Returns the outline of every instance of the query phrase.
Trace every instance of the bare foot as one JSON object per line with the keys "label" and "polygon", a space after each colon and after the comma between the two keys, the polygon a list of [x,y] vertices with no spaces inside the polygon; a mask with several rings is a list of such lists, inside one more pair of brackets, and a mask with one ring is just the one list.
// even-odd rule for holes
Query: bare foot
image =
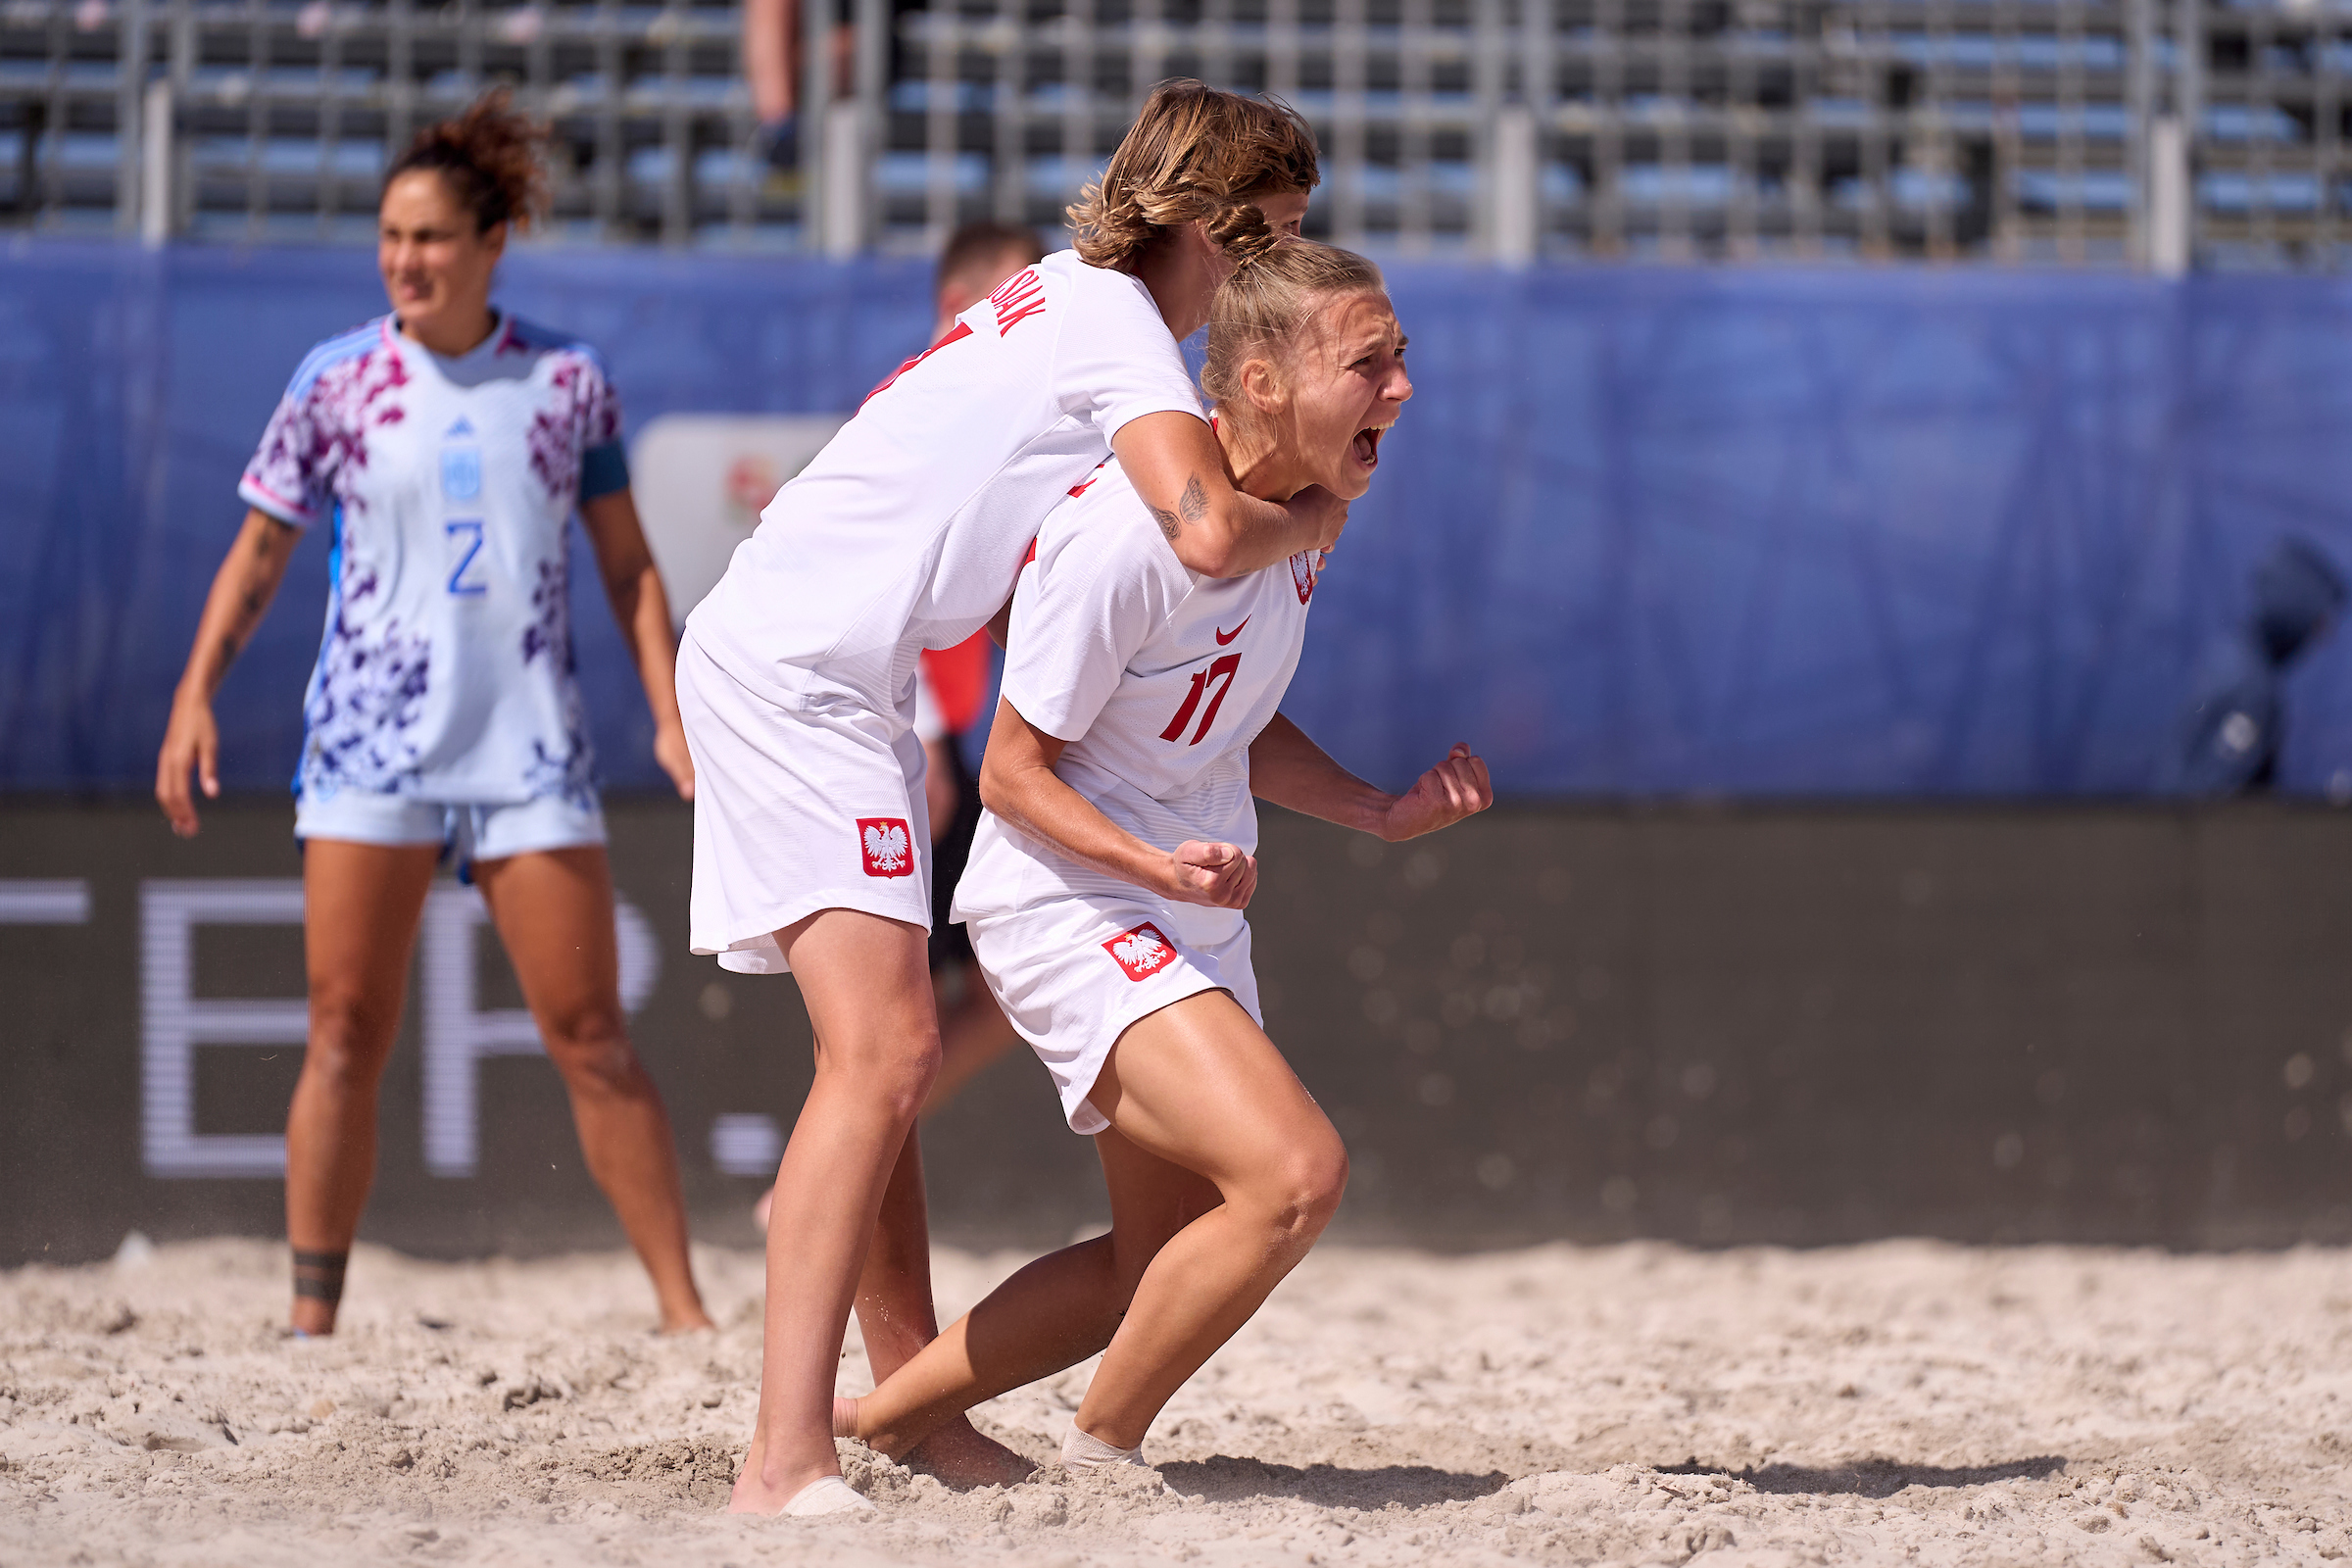
{"label": "bare foot", "polygon": [[290,1308],[288,1326],[291,1333],[305,1337],[324,1337],[334,1334],[337,1316],[337,1305],[315,1298],[296,1297]]}
{"label": "bare foot", "polygon": [[992,1485],[1012,1485],[1027,1479],[1038,1470],[1034,1463],[1008,1447],[979,1433],[961,1416],[940,1427],[900,1460],[908,1467],[932,1475],[953,1488],[969,1489]]}
{"label": "bare foot", "polygon": [[698,1304],[689,1311],[681,1313],[664,1312],[658,1333],[663,1337],[677,1336],[715,1331],[716,1324]]}
{"label": "bare foot", "polygon": [[761,1475],[765,1446],[756,1434],[732,1490],[727,1512],[779,1516],[790,1501],[811,1483],[826,1474],[838,1474],[837,1462],[823,1470],[809,1469],[804,1472],[770,1477]]}

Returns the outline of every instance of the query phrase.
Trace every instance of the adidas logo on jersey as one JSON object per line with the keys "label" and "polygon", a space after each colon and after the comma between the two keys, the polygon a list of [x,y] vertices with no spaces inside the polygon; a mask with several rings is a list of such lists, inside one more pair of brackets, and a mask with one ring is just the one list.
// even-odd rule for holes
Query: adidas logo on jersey
{"label": "adidas logo on jersey", "polygon": [[856,821],[865,875],[886,878],[909,875],[913,868],[910,832],[906,820],[891,818],[860,818]]}
{"label": "adidas logo on jersey", "polygon": [[1152,922],[1145,922],[1101,944],[1132,981],[1143,981],[1166,966],[1175,957],[1175,951],[1163,934]]}

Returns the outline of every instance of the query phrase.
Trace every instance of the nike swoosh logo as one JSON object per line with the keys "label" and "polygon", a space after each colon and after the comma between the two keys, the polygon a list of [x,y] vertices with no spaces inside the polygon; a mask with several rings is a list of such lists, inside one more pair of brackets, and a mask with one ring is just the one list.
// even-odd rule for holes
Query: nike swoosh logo
{"label": "nike swoosh logo", "polygon": [[1238,637],[1250,618],[1246,616],[1244,621],[1235,627],[1231,633],[1220,630],[1214,632],[1215,640],[1218,646],[1222,647],[1228,645],[1234,638]]}

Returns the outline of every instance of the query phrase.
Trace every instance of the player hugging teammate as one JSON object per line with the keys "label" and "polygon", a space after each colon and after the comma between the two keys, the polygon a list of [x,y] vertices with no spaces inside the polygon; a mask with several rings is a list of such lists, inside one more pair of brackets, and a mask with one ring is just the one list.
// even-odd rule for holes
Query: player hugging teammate
{"label": "player hugging teammate", "polygon": [[[922,747],[914,731],[914,672],[922,650],[956,646],[1004,612],[1025,555],[1050,510],[1115,451],[1144,501],[1170,518],[1174,554],[1193,571],[1241,577],[1332,542],[1345,503],[1315,487],[1276,504],[1235,489],[1176,344],[1205,321],[1216,287],[1237,264],[1296,230],[1318,172],[1311,132],[1288,111],[1183,81],[1155,89],[1085,206],[1092,248],[1058,253],[1016,274],[874,392],[824,451],[777,494],[719,583],[691,615],[677,664],[680,705],[697,770],[692,945],[734,970],[795,973],[816,1036],[815,1076],[781,1161],[770,1213],[760,1409],[732,1504],[743,1511],[821,1513],[867,1506],[840,1478],[830,1406],[846,1317],[855,1302],[876,1372],[887,1377],[935,1336],[916,1115],[939,1069],[939,1027],[926,970],[931,863]],[[955,1418],[927,1436],[923,1462],[956,1481],[1015,1480],[1029,1466]]]}
{"label": "player hugging teammate", "polygon": [[[1311,1245],[1338,1200],[1346,1160],[1336,1135],[1260,1029],[1241,911],[1256,882],[1250,793],[1396,839],[1432,830],[1489,804],[1485,767],[1463,746],[1400,798],[1352,779],[1278,714],[1321,566],[1404,398],[1403,340],[1369,263],[1295,239],[1318,168],[1311,132],[1288,110],[1182,81],[1156,88],[1097,184],[1071,212],[1078,244],[1015,275],[877,389],[825,451],[778,494],[688,626],[678,664],[681,708],[697,768],[693,945],[740,971],[796,973],[815,1030],[817,1070],[780,1167],[771,1210],[760,1412],[731,1502],[737,1510],[819,1514],[870,1507],[841,1480],[832,1436],[853,1433],[962,1483],[1018,1480],[1030,1467],[962,1419],[971,1402],[1110,1348],[1064,1451],[1073,1464],[1132,1458],[1154,1413]],[[983,773],[984,820],[959,901],[991,992],[1056,1073],[1072,1128],[1096,1134],[1113,1194],[1114,1235],[1039,1261],[943,1338],[934,1329],[915,1116],[938,1067],[938,1027],[923,964],[931,862],[913,696],[916,660],[1008,614],[1013,621],[1006,692]],[[855,1301],[881,1392],[867,1401],[831,1400],[845,1319]],[[1210,321],[1209,390],[1226,422],[1205,423],[1176,342]]]}
{"label": "player hugging teammate", "polygon": [[[1171,547],[1181,523],[1145,502],[1115,459],[1047,518],[1013,600],[1004,692],[981,776],[987,809],[954,906],[997,1000],[1054,1076],[1069,1127],[1095,1139],[1112,1201],[1111,1233],[1052,1253],[1016,1274],[864,1399],[839,1401],[838,1430],[897,1456],[977,1402],[1103,1351],[1103,1360],[1062,1443],[1065,1467],[1141,1461],[1143,1437],[1168,1398],[1250,1316],[1311,1246],[1340,1201],[1348,1161],[1339,1137],[1263,1030],[1244,910],[1257,882],[1254,796],[1394,841],[1439,829],[1492,803],[1485,764],[1463,745],[1399,797],[1348,775],[1277,710],[1298,663],[1323,559],[1315,551],[1223,581],[1188,570]],[[1347,500],[1365,493],[1383,438],[1410,394],[1400,332],[1374,266],[1346,251],[1292,239],[1242,265],[1216,296],[1205,375],[1223,458],[1238,489],[1275,501],[1317,485]]]}

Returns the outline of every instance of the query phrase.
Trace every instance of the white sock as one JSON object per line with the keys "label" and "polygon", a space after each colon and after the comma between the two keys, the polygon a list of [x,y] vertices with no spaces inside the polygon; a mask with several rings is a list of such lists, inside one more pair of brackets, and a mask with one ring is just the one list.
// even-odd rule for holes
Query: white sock
{"label": "white sock", "polygon": [[1095,1438],[1078,1428],[1073,1420],[1061,1443],[1061,1460],[1065,1470],[1082,1471],[1113,1464],[1129,1464],[1144,1468],[1151,1468],[1141,1456],[1141,1446],[1131,1448],[1121,1448]]}
{"label": "white sock", "polygon": [[782,1513],[787,1516],[814,1516],[874,1511],[874,1505],[853,1489],[840,1476],[828,1476],[809,1484],[795,1494],[785,1505]]}

